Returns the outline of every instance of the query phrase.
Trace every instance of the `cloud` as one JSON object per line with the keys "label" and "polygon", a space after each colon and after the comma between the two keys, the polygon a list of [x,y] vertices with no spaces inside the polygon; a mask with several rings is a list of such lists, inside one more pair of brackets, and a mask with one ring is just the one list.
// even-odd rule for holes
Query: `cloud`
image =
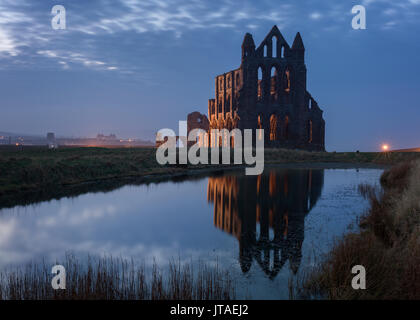
{"label": "cloud", "polygon": [[6,30],[1,30],[0,28],[0,54],[6,54],[12,56],[16,56],[20,53],[19,52],[17,45],[14,40]]}
{"label": "cloud", "polygon": [[[11,6],[11,2],[5,1],[0,3],[0,56],[18,56],[21,52],[20,47],[26,44],[25,35],[19,35],[19,31],[21,28],[24,29],[25,25],[33,24],[35,26],[36,24],[33,19],[26,14],[16,10],[16,4]],[[17,0],[16,3],[20,3]]]}
{"label": "cloud", "polygon": [[38,50],[37,54],[44,57],[56,59],[58,64],[62,65],[64,69],[69,69],[69,63],[79,64],[88,67],[99,70],[117,70],[118,68],[114,66],[110,66],[106,63],[102,61],[98,60],[91,59],[80,53],[72,52],[63,52],[51,50]]}
{"label": "cloud", "polygon": [[0,59],[9,58],[7,67],[28,67],[39,68],[52,66],[45,59],[55,60],[56,67],[67,70],[79,65],[94,70],[117,71],[122,74],[131,74],[148,66],[136,66],[121,57],[123,53],[115,48],[104,47],[109,45],[110,38],[133,39],[135,35],[155,34],[168,32],[173,34],[174,39],[181,39],[184,33],[197,30],[225,29],[234,30],[242,30],[246,28],[257,29],[260,23],[269,22],[283,27],[290,23],[294,6],[290,4],[260,7],[251,2],[236,2],[229,0],[221,0],[216,3],[200,0],[94,0],[87,2],[78,0],[72,1],[63,0],[67,15],[67,30],[52,30],[50,8],[35,2],[0,0]]}
{"label": "cloud", "polygon": [[313,20],[318,20],[322,18],[322,14],[318,12],[315,12],[311,13],[309,17]]}
{"label": "cloud", "polygon": [[393,8],[389,8],[385,10],[384,9],[383,14],[384,14],[388,16],[393,16],[397,14],[397,10]]}
{"label": "cloud", "polygon": [[[159,40],[160,34],[167,33],[177,41],[190,31],[208,32],[226,29],[230,31],[258,30],[262,25],[275,24],[281,29],[290,28],[305,18],[305,27],[310,27],[311,23],[316,23],[320,30],[340,31],[349,18],[350,6],[332,0],[322,1],[306,1],[298,5],[290,0],[279,4],[275,1],[256,2],[246,1],[219,0],[213,1],[197,0],[92,0],[88,2],[79,0],[62,0],[67,12],[67,30],[53,30],[50,23],[51,17],[50,8],[37,2],[30,2],[22,0],[0,0],[0,59],[8,59],[7,66],[31,66],[39,68],[45,66],[37,59],[41,58],[54,60],[57,67],[66,70],[77,66],[95,70],[108,70],[126,74],[136,72],[136,68],[144,68],[129,62],[126,55],[115,46],[111,48],[109,42],[124,39],[139,41],[144,46]],[[362,0],[361,3],[368,7],[368,15],[379,14],[378,26],[384,29],[399,27],[405,23],[418,23],[416,12],[420,4],[420,0]],[[301,10],[308,7],[308,11]],[[142,41],[146,37],[148,42]]]}
{"label": "cloud", "polygon": [[267,8],[259,8],[254,5],[247,4],[225,0],[215,4],[211,2],[198,0],[194,1],[178,0],[169,0],[165,2],[153,0],[119,0],[119,6],[114,3],[110,4],[115,9],[103,8],[108,14],[93,20],[91,19],[87,24],[79,25],[76,29],[81,32],[93,35],[104,33],[108,33],[112,34],[122,32],[132,31],[137,33],[156,32],[174,32],[175,35],[188,31],[195,30],[221,28],[237,28],[242,23],[248,23],[255,20],[266,21],[273,21],[280,24],[285,23],[289,20],[289,13],[293,6],[289,4],[278,5]]}
{"label": "cloud", "polygon": [[395,21],[389,21],[385,23],[382,28],[386,30],[394,28],[397,24],[397,22]]}

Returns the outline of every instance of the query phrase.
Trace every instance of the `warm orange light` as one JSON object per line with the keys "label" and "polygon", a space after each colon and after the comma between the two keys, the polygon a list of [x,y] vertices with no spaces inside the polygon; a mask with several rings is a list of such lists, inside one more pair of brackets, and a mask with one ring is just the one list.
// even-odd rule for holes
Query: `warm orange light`
{"label": "warm orange light", "polygon": [[387,150],[388,152],[390,148],[388,144],[383,144],[382,146],[382,150],[386,152]]}

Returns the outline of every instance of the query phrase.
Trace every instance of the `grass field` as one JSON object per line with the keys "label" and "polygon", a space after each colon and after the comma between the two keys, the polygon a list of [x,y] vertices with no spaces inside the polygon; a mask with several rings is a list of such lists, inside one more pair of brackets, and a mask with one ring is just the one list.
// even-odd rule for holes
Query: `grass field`
{"label": "grass field", "polygon": [[[65,147],[54,150],[50,150],[44,147],[12,147],[0,147],[0,207],[12,206],[18,204],[24,204],[57,198],[67,195],[75,195],[89,191],[101,191],[111,189],[122,185],[128,182],[141,183],[151,181],[155,179],[167,179],[172,177],[190,175],[207,169],[211,170],[222,169],[227,166],[205,165],[170,165],[162,166],[158,164],[155,157],[156,148],[75,148]],[[420,158],[420,153],[413,152],[393,153],[342,153],[312,152],[278,149],[265,149],[265,165],[287,163],[342,163],[392,165],[403,161]]]}

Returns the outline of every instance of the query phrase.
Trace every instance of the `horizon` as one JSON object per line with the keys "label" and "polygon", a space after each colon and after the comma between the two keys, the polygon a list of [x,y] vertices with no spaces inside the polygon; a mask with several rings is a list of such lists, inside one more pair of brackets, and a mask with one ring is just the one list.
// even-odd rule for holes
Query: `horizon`
{"label": "horizon", "polygon": [[115,2],[95,0],[88,3],[78,0],[60,2],[66,9],[66,30],[51,29],[51,9],[55,2],[27,3],[22,0],[16,1],[2,0],[0,4],[0,50],[2,94],[0,131],[45,136],[47,132],[54,132],[57,137],[93,137],[100,133],[153,141],[155,132],[163,128],[171,128],[178,132],[178,120],[186,120],[188,113],[195,111],[207,114],[207,101],[214,96],[214,77],[240,66],[241,45],[246,32],[251,33],[257,47],[275,24],[290,46],[297,32],[301,33],[306,50],[305,57],[308,72],[307,87],[323,110],[326,123],[326,151],[379,151],[385,142],[392,150],[418,148],[419,91],[420,66],[418,62],[419,42],[414,40],[418,37],[420,8],[420,0],[361,0],[367,11],[367,30],[352,30],[351,25],[353,1],[345,1],[338,4],[332,1],[305,1],[305,5],[284,0],[280,5],[271,0],[263,3],[222,1],[215,2],[172,0],[168,2],[123,0]]}

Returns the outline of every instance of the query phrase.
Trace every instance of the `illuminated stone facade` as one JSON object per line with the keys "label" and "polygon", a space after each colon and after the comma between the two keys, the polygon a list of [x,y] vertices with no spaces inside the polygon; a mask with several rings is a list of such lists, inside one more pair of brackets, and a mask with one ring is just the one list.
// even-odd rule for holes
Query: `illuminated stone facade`
{"label": "illuminated stone facade", "polygon": [[[257,48],[251,34],[246,33],[242,46],[242,60],[239,68],[217,76],[215,80],[215,98],[208,101],[208,112],[209,130],[216,129],[264,129],[264,137],[256,135],[255,139],[264,139],[265,147],[277,147],[321,151],[325,151],[325,123],[322,111],[315,100],[306,89],[306,81],[305,48],[301,37],[298,32],[291,48],[275,25]],[[210,135],[209,143],[211,147],[232,144],[232,139],[225,139],[220,135]]]}

